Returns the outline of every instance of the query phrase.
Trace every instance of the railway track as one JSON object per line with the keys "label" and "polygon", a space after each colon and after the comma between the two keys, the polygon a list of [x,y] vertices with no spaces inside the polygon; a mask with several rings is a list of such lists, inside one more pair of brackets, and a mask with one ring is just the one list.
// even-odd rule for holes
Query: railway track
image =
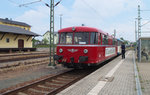
{"label": "railway track", "polygon": [[5,62],[16,61],[30,59],[37,58],[48,57],[49,55],[49,53],[37,53],[33,54],[21,54],[17,55],[5,56],[1,56],[0,59],[0,63]]}
{"label": "railway track", "polygon": [[24,53],[16,53],[4,54],[0,54],[0,57],[4,57],[13,56],[25,55],[29,55],[40,54],[44,54],[49,52],[26,52]]}
{"label": "railway track", "polygon": [[87,75],[93,72],[94,70],[95,72],[95,69],[85,70],[72,70],[74,69],[71,70],[60,74],[54,75],[56,76],[51,76],[47,78],[37,81],[28,85],[17,88],[13,90],[8,91],[4,93],[1,93],[1,95],[54,95],[59,92],[66,88],[67,87],[81,79]]}
{"label": "railway track", "polygon": [[7,70],[11,69],[10,70],[13,68],[22,67],[20,66],[24,67],[27,66],[31,66],[41,64],[45,64],[49,63],[49,57],[44,58],[35,60],[31,60],[18,62],[13,63],[9,64],[4,65],[6,64],[4,64],[0,66],[0,71]]}

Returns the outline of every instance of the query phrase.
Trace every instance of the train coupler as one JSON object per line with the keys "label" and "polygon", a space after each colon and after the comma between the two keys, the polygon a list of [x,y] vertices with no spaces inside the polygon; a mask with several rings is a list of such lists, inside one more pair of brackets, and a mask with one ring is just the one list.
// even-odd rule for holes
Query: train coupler
{"label": "train coupler", "polygon": [[58,55],[54,55],[54,60],[58,60],[57,61],[63,58],[63,56]]}

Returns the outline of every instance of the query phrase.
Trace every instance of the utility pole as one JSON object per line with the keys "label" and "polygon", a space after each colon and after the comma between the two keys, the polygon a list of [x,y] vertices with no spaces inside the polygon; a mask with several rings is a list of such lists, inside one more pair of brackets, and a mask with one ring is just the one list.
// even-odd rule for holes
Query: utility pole
{"label": "utility pole", "polygon": [[141,20],[140,13],[141,9],[140,11],[140,5],[138,5],[138,40],[141,36]]}
{"label": "utility pole", "polygon": [[114,29],[114,38],[116,38],[116,29]]}
{"label": "utility pole", "polygon": [[[55,50],[54,49],[56,49],[54,48],[54,0],[50,0],[50,33],[49,33],[49,37],[50,37],[49,42],[50,42],[50,56],[49,57],[51,57],[49,58],[49,66],[55,66],[55,63],[54,63],[54,58],[52,62],[52,50],[53,50],[53,56],[54,56]],[[51,47],[51,45],[53,45],[53,47]],[[53,37],[52,37],[52,34],[53,34]],[[53,49],[51,50],[51,49]]]}
{"label": "utility pole", "polygon": [[[54,62],[55,46],[54,46],[54,7],[56,7],[61,2],[61,0],[59,1],[56,4],[54,4],[54,0],[50,0],[50,33],[49,36],[50,36],[50,58],[49,58],[49,66],[54,66],[55,69],[55,66],[56,66],[55,62]],[[51,48],[51,45],[53,45],[53,47]],[[52,55],[52,50],[53,50],[53,55]],[[46,6],[48,6],[47,3]],[[52,34],[53,34],[53,37],[52,37]],[[53,49],[51,50],[51,49]]]}
{"label": "utility pole", "polygon": [[62,29],[62,14],[60,14],[60,29]]}
{"label": "utility pole", "polygon": [[139,38],[141,37],[141,20],[140,13],[141,9],[140,11],[140,5],[138,5],[138,47],[137,45],[138,49],[138,60],[140,63],[141,59],[141,51],[140,53],[141,49],[140,42]]}
{"label": "utility pole", "polygon": [[137,27],[137,22],[135,20],[135,42],[137,42],[137,28],[136,25]]}
{"label": "utility pole", "polygon": [[[54,43],[54,7],[55,7],[63,0],[58,1],[54,6],[54,0],[50,0],[50,5],[46,3],[44,3],[46,6],[50,8],[50,27],[49,40],[50,47],[49,48],[50,50],[49,63],[48,65],[51,66],[55,66],[56,65],[54,61],[55,48]],[[31,2],[24,4],[19,5],[19,7],[25,6],[31,4],[39,2],[42,2],[42,0],[38,0],[38,1]],[[53,45],[53,47],[50,46]],[[52,36],[53,33],[53,38]],[[53,53],[53,55],[51,54]],[[53,49],[53,52],[52,51]]]}
{"label": "utility pole", "polygon": [[135,20],[135,43],[136,41],[135,51],[137,54],[137,29],[136,25],[137,27],[137,22]]}

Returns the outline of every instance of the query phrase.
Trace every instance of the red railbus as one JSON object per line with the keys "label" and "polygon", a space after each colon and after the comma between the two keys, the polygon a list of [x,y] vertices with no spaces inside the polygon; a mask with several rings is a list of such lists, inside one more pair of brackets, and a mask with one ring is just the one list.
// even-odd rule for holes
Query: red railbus
{"label": "red railbus", "polygon": [[57,60],[57,62],[64,65],[65,66],[73,68],[80,67],[91,66],[95,66],[117,55],[117,46],[116,42],[117,40],[111,36],[107,33],[106,33],[101,30],[94,28],[82,26],[80,27],[70,27],[62,29],[58,31],[59,37],[59,41],[57,45],[56,55],[54,56],[54,60]]}

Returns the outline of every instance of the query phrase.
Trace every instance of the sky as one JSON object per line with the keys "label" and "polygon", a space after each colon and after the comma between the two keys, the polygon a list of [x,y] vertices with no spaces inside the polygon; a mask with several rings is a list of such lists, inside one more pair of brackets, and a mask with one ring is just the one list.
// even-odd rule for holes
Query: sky
{"label": "sky", "polygon": [[[109,33],[111,36],[114,32],[114,28],[116,31],[116,37],[119,38],[123,37],[126,40],[131,41],[135,41],[135,22],[138,15],[138,5],[140,5],[141,9],[142,10],[150,10],[150,0],[62,0],[60,4],[59,5],[55,7],[55,31],[58,31],[60,28],[60,15],[62,15],[62,28],[70,27],[75,26],[81,26],[83,23],[85,26],[94,27],[103,30],[103,31]],[[48,30],[49,30],[49,15],[50,17],[49,11],[49,7],[45,6],[44,2],[50,4],[50,0],[41,0],[41,2],[34,3],[19,7],[19,5],[25,4],[36,1],[40,1],[38,0],[1,0],[0,7],[0,18],[11,18],[12,20],[24,22],[32,26],[31,31],[36,33],[42,35]],[[150,11],[142,11],[141,12],[142,21],[141,19],[141,25],[145,24],[142,28],[142,37],[146,36],[150,37],[150,32],[149,33],[145,33],[145,31],[150,31],[150,27],[150,23],[146,24],[150,19]],[[60,0],[54,0],[56,4]],[[42,39],[42,37],[38,37],[37,39]]]}

